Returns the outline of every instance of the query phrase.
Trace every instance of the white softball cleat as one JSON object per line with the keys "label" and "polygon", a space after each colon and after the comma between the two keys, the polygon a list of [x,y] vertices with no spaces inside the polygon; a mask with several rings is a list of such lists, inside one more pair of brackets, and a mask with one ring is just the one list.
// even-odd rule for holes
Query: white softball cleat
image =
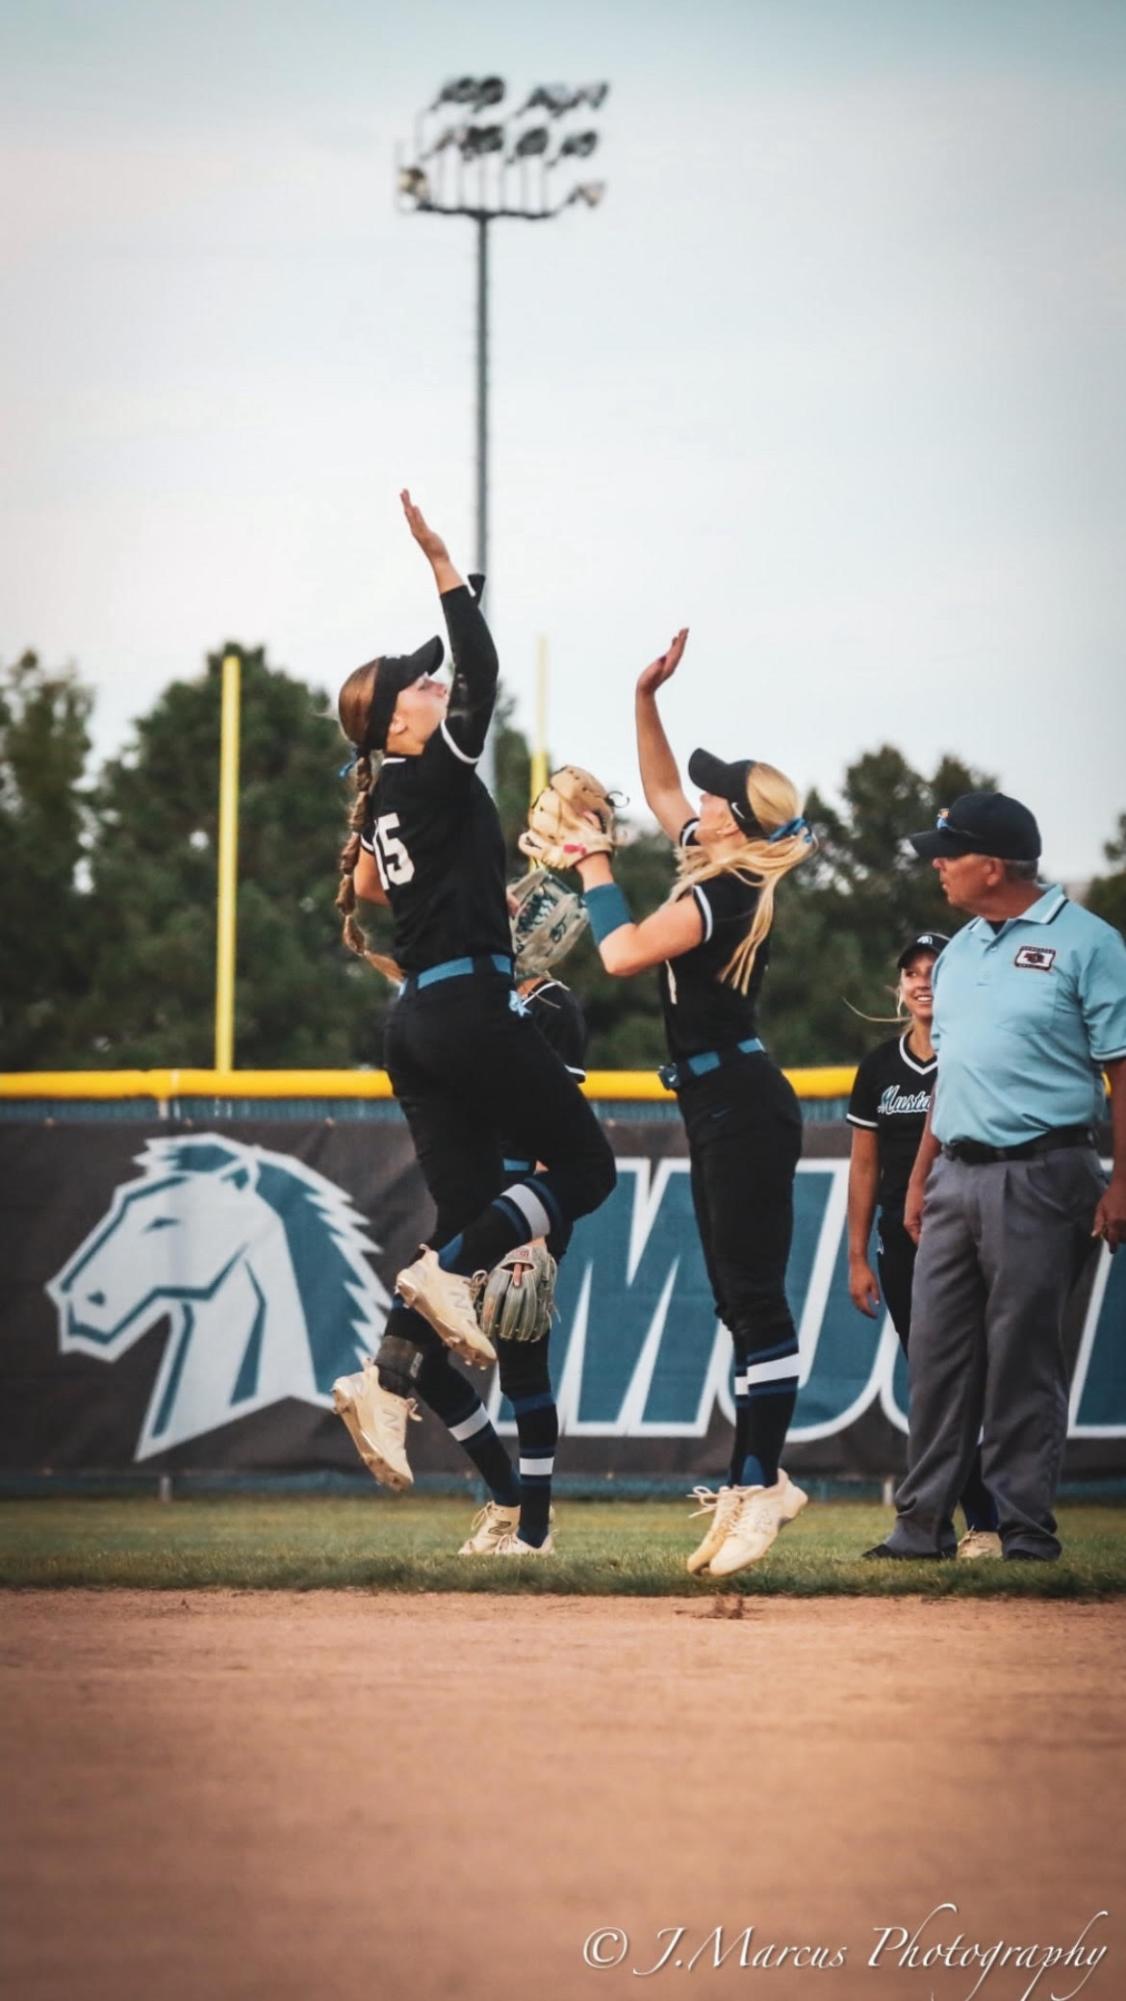
{"label": "white softball cleat", "polygon": [[708,1575],[715,1577],[731,1575],[761,1559],[773,1544],[780,1530],[796,1517],[807,1503],[808,1496],[780,1470],[778,1480],[773,1487],[752,1486],[733,1490],[739,1498],[738,1507],[730,1523],[725,1541],[710,1561]]}
{"label": "white softball cleat", "polygon": [[780,1466],[778,1483],[783,1488],[782,1513],[783,1527],[794,1521],[808,1503],[809,1495],[794,1483]]}
{"label": "white softball cleat", "polygon": [[436,1251],[423,1246],[416,1261],[398,1274],[395,1287],[405,1303],[423,1316],[454,1355],[471,1366],[486,1368],[496,1361],[495,1349],[478,1324],[476,1301],[480,1291],[480,1281],[447,1271],[439,1264]]}
{"label": "white softball cleat", "polygon": [[[708,1569],[733,1527],[744,1496],[749,1493],[766,1491],[760,1488],[738,1488],[726,1486],[715,1492],[703,1486],[697,1486],[691,1497],[699,1502],[696,1514],[712,1511],[712,1520],[702,1542],[687,1560],[687,1569],[692,1575]],[[779,1469],[777,1488],[770,1491],[779,1493],[779,1528],[792,1522],[808,1503],[808,1495],[790,1479],[783,1469]]]}
{"label": "white softball cleat", "polygon": [[459,1556],[466,1557],[486,1556],[495,1554],[499,1543],[508,1535],[515,1533],[519,1520],[519,1505],[505,1506],[489,1499],[473,1518],[470,1527],[470,1534],[458,1551]]}
{"label": "white softball cleat", "polygon": [[699,1503],[690,1520],[701,1514],[711,1512],[711,1520],[702,1541],[687,1559],[686,1568],[691,1575],[706,1568],[725,1540],[738,1506],[738,1490],[726,1485],[715,1492],[701,1485],[693,1489],[691,1497]]}
{"label": "white softball cleat", "polygon": [[344,1423],[362,1460],[378,1483],[400,1492],[414,1483],[406,1452],[406,1427],[409,1419],[419,1420],[415,1399],[399,1397],[383,1387],[374,1361],[367,1357],[360,1372],[337,1379],[332,1388],[333,1407]]}
{"label": "white softball cleat", "polygon": [[998,1533],[978,1529],[967,1531],[957,1545],[956,1555],[959,1560],[968,1561],[999,1559],[1002,1555],[1002,1544]]}
{"label": "white softball cleat", "polygon": [[542,1544],[537,1546],[523,1542],[514,1530],[500,1539],[491,1553],[499,1557],[521,1557],[542,1558],[554,1555],[554,1539],[550,1531]]}

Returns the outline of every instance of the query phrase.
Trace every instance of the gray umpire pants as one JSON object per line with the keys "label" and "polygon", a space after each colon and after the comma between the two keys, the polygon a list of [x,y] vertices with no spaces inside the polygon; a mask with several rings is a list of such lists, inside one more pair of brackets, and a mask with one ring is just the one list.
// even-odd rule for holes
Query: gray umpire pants
{"label": "gray umpire pants", "polygon": [[929,1555],[954,1551],[953,1513],[982,1431],[982,1476],[996,1502],[1005,1557],[1056,1558],[1060,1552],[1052,1510],[1066,1442],[1069,1397],[1061,1330],[1067,1299],[1093,1246],[1089,1231],[1105,1180],[1094,1148],[1059,1149],[1027,1160],[975,1165],[940,1157],[931,1169],[912,1295],[908,1469],[896,1495],[897,1523],[887,1542],[899,1553]]}

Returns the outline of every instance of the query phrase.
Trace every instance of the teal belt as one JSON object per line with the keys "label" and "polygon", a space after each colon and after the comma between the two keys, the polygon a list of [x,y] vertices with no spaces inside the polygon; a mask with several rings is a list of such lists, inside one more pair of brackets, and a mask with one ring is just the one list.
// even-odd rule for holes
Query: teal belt
{"label": "teal belt", "polygon": [[480,973],[498,973],[511,981],[513,974],[513,960],[506,955],[490,954],[476,957],[465,956],[440,963],[417,974],[408,975],[403,984],[402,992],[407,995],[444,981]]}
{"label": "teal belt", "polygon": [[756,1036],[717,1051],[709,1051],[686,1057],[660,1067],[657,1074],[667,1089],[676,1090],[694,1078],[707,1074],[738,1060],[740,1056],[753,1053],[765,1053],[764,1045]]}

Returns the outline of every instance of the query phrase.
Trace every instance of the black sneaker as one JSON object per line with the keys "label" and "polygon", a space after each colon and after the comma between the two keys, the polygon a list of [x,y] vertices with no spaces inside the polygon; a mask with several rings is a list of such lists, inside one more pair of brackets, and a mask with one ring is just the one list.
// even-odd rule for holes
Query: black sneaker
{"label": "black sneaker", "polygon": [[862,1553],[864,1559],[920,1562],[947,1560],[953,1557],[954,1551],[903,1552],[885,1543],[881,1543]]}

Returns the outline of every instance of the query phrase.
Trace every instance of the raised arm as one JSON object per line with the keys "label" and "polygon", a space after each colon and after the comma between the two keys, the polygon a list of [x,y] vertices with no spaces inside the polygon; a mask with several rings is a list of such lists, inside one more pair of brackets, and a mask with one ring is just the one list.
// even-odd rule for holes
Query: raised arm
{"label": "raised arm", "polygon": [[594,938],[605,970],[613,976],[628,977],[685,954],[701,942],[705,926],[698,904],[692,896],[682,896],[674,902],[663,904],[650,916],[639,923],[633,921],[626,898],[614,880],[609,856],[601,853],[584,858],[577,864]]}
{"label": "raised arm", "polygon": [[448,725],[456,746],[472,763],[483,749],[496,698],[499,665],[494,642],[473,592],[457,571],[440,536],[428,524],[406,489],[400,493],[404,514],[412,534],[430,564],[440,596],[450,642],[453,670]]}
{"label": "raised arm", "polygon": [[683,628],[675,636],[665,654],[657,658],[643,671],[637,683],[635,705],[638,754],[643,788],[646,801],[661,827],[672,841],[678,841],[686,823],[694,817],[694,810],[682,789],[679,772],[660,717],[656,699],[658,690],[675,672],[685,649],[689,629]]}

